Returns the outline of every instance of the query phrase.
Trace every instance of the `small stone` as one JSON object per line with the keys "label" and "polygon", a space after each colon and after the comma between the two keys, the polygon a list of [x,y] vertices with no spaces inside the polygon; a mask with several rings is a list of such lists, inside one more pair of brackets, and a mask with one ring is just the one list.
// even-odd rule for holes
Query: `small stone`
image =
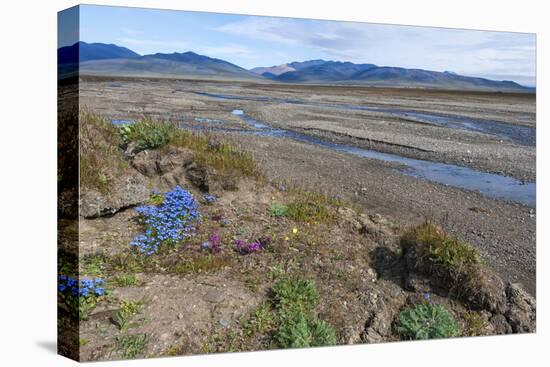
{"label": "small stone", "polygon": [[183,315],[182,313],[178,313],[177,318],[180,320],[182,320],[184,316]]}
{"label": "small stone", "polygon": [[166,341],[170,338],[170,334],[168,333],[164,333],[160,335],[159,339],[162,341]]}
{"label": "small stone", "polygon": [[220,319],[219,322],[220,325],[226,328],[228,327],[230,323],[229,321],[224,319]]}
{"label": "small stone", "polygon": [[211,289],[205,294],[204,299],[205,301],[209,302],[216,303],[220,302],[223,298],[223,294],[219,291],[216,289]]}

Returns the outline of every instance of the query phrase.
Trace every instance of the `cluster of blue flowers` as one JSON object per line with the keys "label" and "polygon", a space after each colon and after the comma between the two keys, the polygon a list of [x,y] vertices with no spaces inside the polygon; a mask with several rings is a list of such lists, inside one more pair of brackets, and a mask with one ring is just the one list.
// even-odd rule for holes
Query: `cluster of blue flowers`
{"label": "cluster of blue flowers", "polygon": [[150,205],[141,206],[135,209],[142,217],[145,228],[145,232],[135,237],[131,243],[131,245],[136,247],[140,252],[150,255],[156,253],[162,244],[175,244],[187,237],[191,235],[194,230],[192,223],[199,218],[198,204],[191,193],[183,189],[177,185],[173,190],[165,194],[162,204],[158,206]]}
{"label": "cluster of blue flowers", "polygon": [[88,279],[81,279],[79,282],[76,278],[63,275],[59,275],[58,280],[58,292],[65,294],[69,294],[73,296],[87,297],[91,295],[100,296],[105,295],[105,289],[100,286],[104,284],[104,280],[102,278]]}

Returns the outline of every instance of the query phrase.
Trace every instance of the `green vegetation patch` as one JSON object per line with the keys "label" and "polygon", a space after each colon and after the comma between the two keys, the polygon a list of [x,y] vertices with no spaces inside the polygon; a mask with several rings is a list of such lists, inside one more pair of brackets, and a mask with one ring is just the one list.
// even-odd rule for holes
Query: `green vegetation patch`
{"label": "green vegetation patch", "polygon": [[148,338],[146,334],[138,334],[136,335],[125,335],[117,337],[117,345],[118,349],[121,353],[122,358],[127,359],[132,359],[142,354],[148,342]]}
{"label": "green vegetation patch", "polygon": [[283,204],[272,204],[269,209],[270,214],[275,217],[284,217],[288,215],[288,206]]}
{"label": "green vegetation patch", "polygon": [[137,274],[120,274],[113,277],[112,283],[117,286],[122,287],[134,287],[140,285],[140,283],[136,275]]}
{"label": "green vegetation patch", "polygon": [[480,263],[479,255],[476,250],[470,245],[457,239],[447,234],[434,224],[430,222],[426,222],[407,231],[401,238],[401,246],[416,246],[422,255],[427,255],[431,262],[451,268],[458,268],[469,265]]}
{"label": "green vegetation patch", "polygon": [[333,220],[337,218],[337,208],[341,203],[337,200],[327,195],[319,193],[297,189],[289,190],[294,199],[292,202],[287,205],[287,211],[286,216],[294,221],[307,222],[325,222]]}
{"label": "green vegetation patch", "polygon": [[169,143],[174,137],[176,131],[176,127],[173,123],[157,121],[149,119],[144,119],[131,124],[123,125],[118,128],[118,132],[123,143],[127,145],[131,144],[135,144],[135,151],[140,151],[150,149],[157,149]]}
{"label": "green vegetation patch", "polygon": [[443,338],[455,337],[460,335],[460,330],[456,322],[452,316],[443,306],[430,304],[426,303],[422,303],[401,312],[399,316],[397,327],[397,331],[403,339],[421,340]]}
{"label": "green vegetation patch", "polygon": [[194,133],[186,130],[177,130],[171,141],[171,144],[189,149],[195,151],[195,161],[200,165],[214,168],[224,175],[236,177],[249,177],[259,179],[263,178],[263,174],[257,165],[255,160],[249,152],[243,151],[226,142],[218,141],[211,137],[205,134]]}
{"label": "green vegetation patch", "polygon": [[319,299],[319,295],[313,281],[294,276],[284,276],[273,285],[273,301],[277,314],[277,325],[273,337],[274,342],[281,348],[299,348],[315,346],[336,345],[336,335],[334,329],[324,321],[319,318],[315,311],[315,307]]}
{"label": "green vegetation patch", "polygon": [[139,301],[126,300],[122,300],[119,309],[114,313],[113,320],[117,326],[121,330],[126,330],[131,324],[131,320],[138,314],[142,311],[143,307],[143,302]]}
{"label": "green vegetation patch", "polygon": [[207,256],[199,256],[187,259],[170,267],[168,271],[171,273],[183,274],[196,273],[206,273],[218,271],[224,268],[230,264],[228,258],[211,255]]}

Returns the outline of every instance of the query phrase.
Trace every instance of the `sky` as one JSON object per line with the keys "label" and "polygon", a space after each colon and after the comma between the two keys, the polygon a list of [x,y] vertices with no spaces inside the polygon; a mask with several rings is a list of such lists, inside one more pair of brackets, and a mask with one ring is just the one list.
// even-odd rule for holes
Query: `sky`
{"label": "sky", "polygon": [[[536,62],[536,34],[485,31],[318,20],[162,10],[84,5],[80,7],[80,41],[113,43],[130,49],[142,55],[159,52],[166,53],[191,51],[211,57],[219,58],[248,69],[259,66],[272,66],[294,61],[318,59],[371,63],[381,66],[394,66],[441,71],[449,71],[464,75],[481,77],[498,80],[511,80],[527,86],[535,86]],[[60,47],[74,43],[74,37],[67,36],[71,30],[61,29],[58,41]],[[60,24],[65,19],[61,13]],[[71,18],[69,12],[65,18]]]}

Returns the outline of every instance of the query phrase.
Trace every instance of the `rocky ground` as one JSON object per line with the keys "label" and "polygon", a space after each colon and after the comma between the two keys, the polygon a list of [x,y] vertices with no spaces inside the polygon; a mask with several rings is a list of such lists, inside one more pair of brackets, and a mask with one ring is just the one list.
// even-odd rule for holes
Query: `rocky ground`
{"label": "rocky ground", "polygon": [[[404,108],[497,120],[534,127],[535,109],[534,96],[518,94],[462,93],[456,92],[337,87],[268,85],[184,81],[86,78],[81,85],[81,103],[110,118],[135,119],[146,116],[175,120],[189,125],[219,127],[220,121],[225,129],[249,129],[238,116],[230,114],[233,109],[242,109],[252,116],[276,126],[344,143],[412,157],[469,166],[480,170],[506,174],[528,182],[535,178],[535,148],[514,144],[486,134],[429,126],[369,111],[348,111],[292,104],[235,100],[220,100],[194,94],[200,92],[247,96],[267,96],[271,98],[291,98],[315,102],[367,104],[376,106]],[[535,294],[535,208],[489,199],[478,194],[405,176],[394,171],[395,164],[355,157],[286,139],[234,134],[223,135],[243,149],[251,151],[262,166],[270,179],[291,182],[310,188],[319,188],[342,196],[367,210],[384,215],[403,226],[420,222],[428,218],[441,224],[446,230],[476,246],[486,260],[507,280],[522,283],[531,294]],[[201,122],[196,119],[209,118],[210,122]]]}
{"label": "rocky ground", "polygon": [[[252,157],[227,146],[230,136],[181,135],[157,148],[143,149],[137,144],[123,142],[110,122],[85,113],[81,118],[82,146],[81,169],[88,173],[81,176],[80,225],[70,219],[60,221],[60,274],[67,273],[75,253],[78,257],[78,272],[82,279],[102,278],[105,292],[79,307],[87,312],[80,317],[78,343],[80,360],[88,361],[279,348],[274,284],[288,275],[311,281],[319,295],[314,315],[335,331],[332,344],[374,343],[407,339],[397,330],[401,311],[423,304],[443,306],[457,323],[458,336],[535,332],[535,300],[517,284],[503,279],[489,267],[478,262],[449,266],[434,263],[421,253],[427,249],[415,238],[403,241],[409,227],[384,213],[384,208],[415,213],[392,204],[399,202],[397,195],[390,205],[379,198],[368,210],[363,201],[377,196],[368,184],[378,185],[376,176],[366,181],[349,173],[366,173],[373,176],[385,168],[383,164],[372,170],[372,162],[348,159],[342,155],[321,155],[322,148],[286,144],[274,155],[270,154],[280,140],[261,138],[247,140],[246,148],[253,152],[255,165],[251,167]],[[161,205],[163,194],[178,185],[191,192],[200,203],[198,209],[201,219],[190,237],[150,255],[141,253],[129,244],[144,230],[136,204]],[[470,216],[501,218],[500,207],[483,210],[493,202],[476,195],[477,206],[465,209]],[[60,296],[61,339],[71,337],[71,306]],[[235,239],[267,243],[260,250],[247,254],[235,250]],[[335,198],[343,182],[333,181],[338,175],[348,183],[359,184],[353,193]],[[295,216],[273,214],[273,204],[299,207]],[[426,191],[426,197],[457,195],[462,191],[448,189],[448,192]],[[214,234],[220,239],[219,249],[204,246]],[[393,186],[391,174],[383,182],[390,194]],[[312,165],[310,156],[323,157]],[[420,184],[410,177],[410,187]],[[295,181],[287,181],[289,169]],[[244,142],[237,139],[232,143],[243,146]],[[76,247],[74,243],[77,232],[80,239]],[[487,259],[487,252],[481,251],[481,257]]]}

